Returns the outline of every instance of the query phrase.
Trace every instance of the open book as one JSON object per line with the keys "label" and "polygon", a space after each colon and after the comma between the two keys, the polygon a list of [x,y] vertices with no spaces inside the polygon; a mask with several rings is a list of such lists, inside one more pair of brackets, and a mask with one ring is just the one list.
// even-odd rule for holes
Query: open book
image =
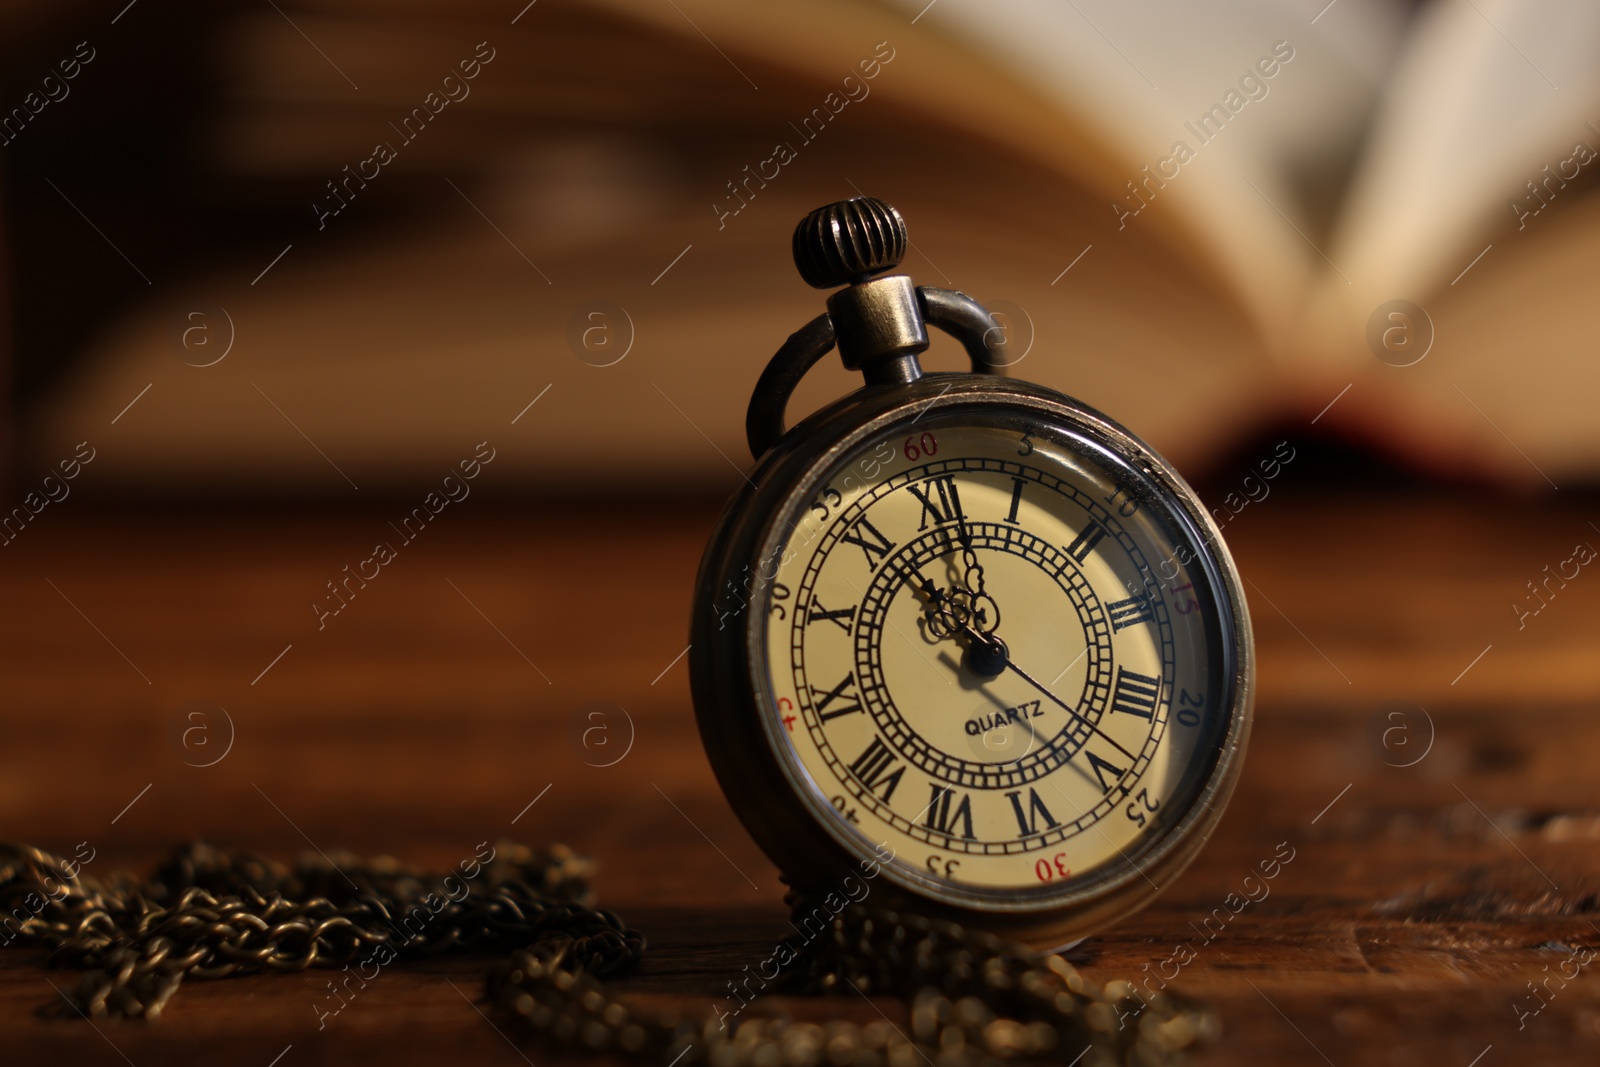
{"label": "open book", "polygon": [[[1267,424],[1297,417],[1358,435],[1418,465],[1544,486],[1600,473],[1600,363],[1589,355],[1600,319],[1600,199],[1588,195],[1600,150],[1600,6],[1443,0],[1410,13],[1376,0],[1213,4],[958,0],[638,3],[416,5],[387,17],[331,1],[296,6],[293,23],[268,9],[219,15],[211,64],[226,74],[204,160],[214,182],[304,203],[304,225],[276,241],[153,283],[150,298],[98,338],[84,368],[36,414],[34,444],[47,459],[88,439],[99,449],[94,477],[130,487],[282,486],[339,493],[428,482],[484,441],[497,450],[494,478],[591,489],[729,485],[750,462],[743,445],[744,404],[767,357],[824,304],[788,260],[791,227],[810,208],[860,192],[887,198],[907,218],[913,248],[902,268],[920,283],[962,290],[997,309],[1025,354],[1012,370],[1098,406],[1191,470]],[[857,384],[830,360],[796,394],[790,422]],[[960,350],[943,340],[925,360],[932,370],[961,367]]]}

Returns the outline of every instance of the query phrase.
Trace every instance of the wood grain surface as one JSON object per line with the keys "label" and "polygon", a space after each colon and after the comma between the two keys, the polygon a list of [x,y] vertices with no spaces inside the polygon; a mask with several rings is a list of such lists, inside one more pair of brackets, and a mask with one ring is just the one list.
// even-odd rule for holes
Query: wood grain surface
{"label": "wood grain surface", "polygon": [[[763,957],[786,930],[777,873],[744,833],[712,780],[692,719],[683,652],[694,572],[713,509],[451,509],[320,627],[310,604],[391,533],[386,512],[264,512],[229,516],[77,511],[63,503],[26,528],[0,558],[4,745],[0,745],[0,835],[68,853],[83,840],[96,850],[90,873],[149,868],[171,845],[196,838],[282,857],[337,847],[445,868],[486,840],[564,841],[600,860],[599,895],[652,941],[644,969],[617,987],[639,1001],[707,1011],[741,967]],[[1260,655],[1259,715],[1242,783],[1212,844],[1159,902],[1078,950],[1092,979],[1139,978],[1187,943],[1195,955],[1174,984],[1215,1004],[1225,1032],[1193,1062],[1470,1065],[1594,1063],[1600,1046],[1600,965],[1554,980],[1579,948],[1600,948],[1600,580],[1585,568],[1520,621],[1512,605],[1583,542],[1600,545],[1600,506],[1582,496],[1561,504],[1396,493],[1263,501],[1227,529],[1249,589]],[[484,956],[390,967],[319,1032],[326,972],[186,983],[159,1024],[47,1022],[35,1013],[75,976],[42,968],[39,952],[0,948],[0,1063],[97,1064],[538,1063],[571,1059],[543,1047],[514,1048],[480,1010]],[[899,1003],[840,999],[774,1003],[808,1017],[903,1018]],[[1293,850],[1264,900],[1230,915],[1223,902],[1261,862]]]}

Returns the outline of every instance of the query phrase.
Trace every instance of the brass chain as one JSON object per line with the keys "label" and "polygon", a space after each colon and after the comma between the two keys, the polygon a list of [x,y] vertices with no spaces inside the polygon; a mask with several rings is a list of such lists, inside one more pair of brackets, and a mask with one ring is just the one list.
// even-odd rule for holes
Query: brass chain
{"label": "brass chain", "polygon": [[[292,869],[259,857],[197,844],[176,850],[147,882],[121,872],[102,879],[85,875],[69,860],[29,846],[0,844],[0,934],[7,943],[50,949],[48,964],[86,970],[83,980],[43,1011],[72,1018],[158,1017],[184,979],[346,966],[381,944],[400,960],[475,949],[512,950],[487,976],[487,997],[503,1014],[519,1021],[528,1035],[664,1063],[726,1067],[998,1067],[1002,1064],[1172,1064],[1190,1047],[1218,1032],[1214,1014],[1168,989],[1141,1001],[1125,983],[1098,990],[1062,958],[951,924],[852,904],[838,911],[824,937],[788,941],[793,960],[773,986],[784,994],[894,995],[911,1002],[909,1034],[889,1021],[809,1023],[778,1017],[725,1018],[641,1014],[613,998],[600,979],[632,969],[643,958],[646,939],[593,901],[590,862],[560,844],[537,850],[503,841],[472,875],[453,874],[461,896],[449,888],[452,874],[422,873],[385,858],[307,855]],[[812,914],[820,902],[790,893],[795,915]],[[427,921],[413,930],[405,920],[429,901]]]}

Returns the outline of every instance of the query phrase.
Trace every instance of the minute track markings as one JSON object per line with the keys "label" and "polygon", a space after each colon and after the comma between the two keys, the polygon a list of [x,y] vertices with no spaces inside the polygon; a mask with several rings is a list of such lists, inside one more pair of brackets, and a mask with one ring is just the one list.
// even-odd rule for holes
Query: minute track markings
{"label": "minute track markings", "polygon": [[[885,616],[884,621],[930,666],[947,685],[952,684],[949,678],[938,672],[938,668],[922,652],[901,629]],[[870,640],[870,636],[875,628],[869,623],[862,631],[852,634],[858,646],[863,640]],[[870,679],[860,687],[863,694],[870,689],[875,690],[883,687]],[[845,580],[858,595],[862,595],[860,589],[846,577]]]}
{"label": "minute track markings", "polygon": [[[881,679],[871,640],[857,640],[858,653],[868,653],[870,658],[857,660],[857,673],[863,683],[863,699],[878,727],[927,773],[941,780],[974,788],[995,789],[1023,785],[1069,764],[1096,730],[1093,724],[1108,708],[1111,678],[1102,676],[1109,668],[1109,630],[1097,601],[1076,605],[1089,643],[1084,651],[1099,650],[1087,672],[1081,706],[1093,710],[1087,715],[1069,709],[1069,721],[1043,744],[1018,761],[998,763],[964,761],[905,724],[886,683]],[[919,574],[926,560],[943,556],[950,550],[945,538],[931,530],[903,546],[882,568],[862,603],[862,623],[886,617],[888,601],[903,589],[904,575]],[[974,546],[991,549],[1014,543],[1015,553],[1039,564],[1061,556],[1059,548],[1030,533],[988,523],[970,522],[967,527]],[[1094,597],[1091,589],[1076,568],[1041,567],[1064,591],[1081,585],[1084,597]],[[1082,767],[1078,772],[1088,779],[1090,771]],[[1051,694],[1053,704],[1061,699]]]}
{"label": "minute track markings", "polygon": [[[988,645],[998,641],[1000,636],[987,634],[976,629],[968,618],[950,614],[947,597],[929,580],[925,579],[921,591],[929,600],[929,610],[939,609],[946,625],[963,633],[969,650],[978,645]],[[1129,760],[1130,766],[1139,761],[1135,756],[1092,721],[1083,715],[1022,669],[1006,654],[1003,667],[1017,674],[1074,718],[1080,721]],[[1115,771],[1115,781],[1127,773],[1128,768],[1119,769],[1099,757],[1085,744],[1079,749],[1089,757],[1104,794],[1110,791],[1101,770]],[[1146,599],[1143,610],[1150,610]]]}
{"label": "minute track markings", "polygon": [[[1159,887],[1131,857],[1107,835],[1099,820],[1095,820],[1090,826],[1093,830],[1115,850],[1119,856],[1149,884],[1159,891]],[[1061,790],[1058,783],[1053,782],[1046,782],[1063,802],[1070,805],[1070,800]],[[1121,797],[1117,803],[1121,804]]]}
{"label": "minute track markings", "polygon": [[875,568],[878,561],[897,547],[875,526],[865,520],[866,512],[894,492],[914,483],[933,481],[952,474],[981,475],[999,475],[1016,481],[1032,482],[1070,501],[1089,515],[1089,520],[1111,535],[1135,561],[1137,570],[1147,571],[1142,552],[1101,503],[1070,482],[1031,465],[989,457],[973,457],[968,459],[940,461],[904,471],[880,482],[864,493],[831,524],[820,545],[812,554],[806,573],[808,583],[821,561],[831,556],[833,544],[839,540],[862,547],[870,566]]}

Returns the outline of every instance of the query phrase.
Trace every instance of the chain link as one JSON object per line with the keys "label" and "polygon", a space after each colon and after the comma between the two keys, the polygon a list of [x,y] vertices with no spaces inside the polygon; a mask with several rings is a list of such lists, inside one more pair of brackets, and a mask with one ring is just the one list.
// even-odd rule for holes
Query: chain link
{"label": "chain link", "polygon": [[[183,980],[346,965],[376,946],[389,945],[402,960],[476,949],[511,950],[487,975],[488,999],[530,1035],[670,1064],[733,1067],[983,1067],[1048,1063],[1157,1065],[1177,1063],[1184,1049],[1216,1035],[1218,1022],[1208,1009],[1167,990],[1141,1001],[1125,983],[1098,990],[1060,957],[947,923],[852,904],[837,913],[824,937],[786,942],[794,957],[774,988],[785,994],[893,995],[911,1002],[909,1033],[890,1022],[815,1024],[771,1016],[745,1019],[640,1014],[612,997],[600,979],[632,969],[644,956],[645,938],[595,903],[587,880],[593,865],[561,844],[538,850],[503,841],[472,874],[418,872],[385,857],[367,861],[345,854],[304,856],[292,870],[260,857],[196,844],[175,851],[148,882],[120,873],[101,879],[84,876],[74,862],[29,846],[0,844],[0,910],[6,942],[51,949],[48,964],[86,970],[84,979],[45,1012],[70,1017],[158,1017]],[[787,900],[797,916],[814,913],[821,902],[792,892]],[[425,906],[432,917],[407,936],[396,926]],[[456,900],[448,888],[452,878],[469,889]]]}

